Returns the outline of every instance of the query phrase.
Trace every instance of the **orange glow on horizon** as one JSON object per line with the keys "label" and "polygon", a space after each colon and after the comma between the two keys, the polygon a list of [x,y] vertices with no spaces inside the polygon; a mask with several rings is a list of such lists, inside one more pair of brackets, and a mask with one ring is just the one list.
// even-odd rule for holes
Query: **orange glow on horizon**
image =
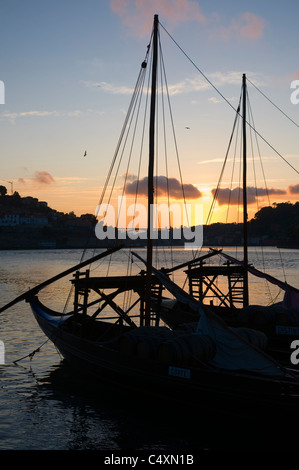
{"label": "orange glow on horizon", "polygon": [[[31,196],[46,202],[50,208],[65,213],[74,212],[76,216],[88,213],[95,214],[101,195],[101,188],[89,187],[88,189],[84,189],[85,184],[64,186],[60,185],[26,186],[15,184],[14,189],[23,197]],[[194,200],[186,200],[186,206],[190,206],[191,221],[188,224],[192,226],[198,223],[194,217],[195,213],[194,208],[197,205],[202,206],[202,218],[203,224],[224,223],[241,223],[243,219],[242,208],[235,205],[227,206],[227,204],[220,205],[216,201],[210,214],[210,209],[213,202],[213,198],[210,189],[206,187],[201,189],[202,197]],[[265,198],[259,201],[259,205],[256,203],[248,204],[248,220],[251,220],[261,208],[269,205],[268,200]],[[297,195],[288,193],[285,195],[274,195],[270,203],[290,202],[295,203],[298,199]],[[115,209],[116,214],[118,197],[122,195],[122,191],[118,191],[111,198],[110,202]],[[170,199],[169,204],[180,208],[182,215],[184,205],[182,200]],[[127,205],[134,205],[135,199],[133,197],[126,196]],[[146,197],[140,198],[137,202],[147,208]],[[165,197],[160,199],[157,205],[162,204],[168,204],[168,199]],[[127,222],[131,221],[133,216],[127,217]]]}

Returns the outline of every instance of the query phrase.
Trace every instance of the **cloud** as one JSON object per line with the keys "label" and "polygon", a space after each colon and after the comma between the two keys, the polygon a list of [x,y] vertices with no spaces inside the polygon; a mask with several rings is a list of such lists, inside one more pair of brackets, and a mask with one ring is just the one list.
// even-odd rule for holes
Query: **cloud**
{"label": "cloud", "polygon": [[90,113],[99,114],[104,114],[100,111],[91,109],[87,109],[86,111],[75,109],[76,110],[64,111],[59,111],[55,110],[51,111],[47,111],[35,110],[31,111],[11,112],[3,112],[0,116],[0,120],[9,120],[13,125],[17,119],[21,118],[40,117],[48,117],[52,116],[57,117],[79,117],[85,114],[92,114]]}
{"label": "cloud", "polygon": [[[224,159],[222,158],[213,158],[215,159],[210,159],[199,161],[197,163],[198,165],[216,163],[222,163],[223,165]],[[268,161],[275,160],[278,158],[275,156],[263,156],[263,161]],[[260,157],[250,157],[246,160],[249,162],[252,161],[256,161],[260,162]],[[226,159],[226,162],[234,162],[235,160],[236,159],[232,157]],[[277,181],[272,179],[271,179],[271,181]],[[295,157],[297,156],[295,155],[294,155]]]}
{"label": "cloud", "polygon": [[160,17],[172,27],[174,27],[188,21],[196,21],[207,27],[210,32],[210,37],[214,38],[218,36],[222,39],[243,38],[253,40],[258,39],[263,33],[265,25],[265,21],[261,17],[249,12],[244,12],[231,20],[229,26],[222,26],[220,17],[217,13],[213,13],[209,18],[203,14],[198,1],[192,0],[110,0],[110,4],[112,11],[120,17],[124,25],[134,34],[142,37],[150,33],[152,26],[154,14],[158,13]]}
{"label": "cloud", "polygon": [[259,38],[262,34],[265,26],[264,20],[260,17],[251,13],[247,12],[241,16],[236,24],[236,30],[239,31],[240,36],[242,36],[246,38],[255,39]]}
{"label": "cloud", "polygon": [[14,123],[16,119],[20,118],[29,117],[38,117],[53,116],[57,116],[59,112],[55,111],[39,111],[35,110],[33,111],[13,112],[5,112],[1,114],[1,120],[8,120],[12,123]]}
{"label": "cloud", "polygon": [[[178,95],[186,93],[207,91],[212,89],[208,81],[200,76],[196,76],[193,78],[187,78],[176,83],[168,84],[167,89],[170,96]],[[218,72],[207,74],[208,79],[212,82],[215,87],[219,88],[224,85],[236,85],[240,86],[243,73],[242,71],[231,71],[226,73]],[[102,82],[84,82],[84,85],[88,87],[100,87],[102,91],[113,94],[125,95],[124,94],[132,95],[134,90],[130,87],[123,85],[117,85],[112,83]],[[258,87],[263,85],[264,81],[253,72],[248,72],[248,74]],[[214,103],[220,102],[223,99],[212,97],[208,100]],[[235,101],[239,98],[233,97],[228,100],[231,102]],[[162,93],[159,86],[156,93]]]}
{"label": "cloud", "polygon": [[[55,181],[51,174],[45,171],[35,171],[34,176],[31,178],[29,178],[29,181],[32,182],[44,185],[49,185],[55,183]],[[23,178],[19,178],[18,181],[18,183],[22,184],[26,184],[28,182]]]}
{"label": "cloud", "polygon": [[114,0],[110,0],[110,5],[112,9],[122,20],[127,27],[137,35],[142,37],[150,33],[153,21],[153,15],[159,12],[159,16],[170,23],[173,26],[186,21],[193,20],[205,23],[206,19],[202,13],[198,2],[193,0]]}
{"label": "cloud", "polygon": [[132,95],[134,91],[134,89],[130,87],[118,85],[111,84],[106,82],[100,82],[100,83],[96,85],[100,87],[105,91],[114,94],[127,94]]}
{"label": "cloud", "polygon": [[[168,192],[170,197],[174,199],[183,199],[184,197],[187,199],[196,199],[201,197],[201,193],[194,185],[190,184],[182,184],[175,178],[168,178],[164,176],[158,176],[154,178],[154,183],[155,191],[157,196],[167,196]],[[145,177],[140,180],[136,180],[131,183],[127,183],[125,190],[126,194],[135,195],[137,190],[139,195],[147,196],[148,184],[148,179],[149,178]]]}
{"label": "cloud", "polygon": [[55,177],[55,181],[59,181],[64,183],[62,184],[70,184],[79,182],[88,180],[88,178],[87,177],[73,176],[65,176],[61,177]]}
{"label": "cloud", "polygon": [[291,194],[299,194],[299,184],[295,184],[297,185],[290,185],[288,189]]}
{"label": "cloud", "polygon": [[230,39],[236,37],[254,40],[259,38],[262,36],[265,25],[265,21],[260,17],[254,14],[249,12],[245,12],[240,15],[236,18],[232,18],[230,25],[227,27],[221,27],[219,31],[222,37],[226,39]]}
{"label": "cloud", "polygon": [[215,97],[211,97],[210,99],[209,97],[209,101],[215,104],[217,104],[221,102],[221,99]]}
{"label": "cloud", "polygon": [[49,185],[55,182],[54,178],[47,172],[45,171],[35,171],[34,178],[33,176],[32,180],[38,183],[45,184]]}
{"label": "cloud", "polygon": [[[218,189],[217,194],[216,193],[216,189],[212,189],[211,191],[214,197],[216,195],[216,200],[219,205],[223,205],[230,204],[234,205],[241,204],[243,200],[242,188],[238,187],[232,190],[228,188],[222,188]],[[255,203],[258,198],[261,197],[271,195],[282,195],[286,194],[286,190],[275,189],[273,188],[269,189],[263,188],[247,187],[247,203],[250,204]]]}
{"label": "cloud", "polygon": [[[200,78],[196,78],[194,79],[186,79],[176,83],[168,85],[168,92],[171,96],[189,92],[194,91],[199,91],[208,89],[210,86],[207,82]],[[112,83],[102,82],[97,83],[95,82],[85,82],[86,87],[100,87],[102,91],[113,94],[128,95],[132,95],[134,91],[132,88],[124,85],[117,85]],[[157,88],[157,93],[161,93],[161,88]],[[240,84],[240,77],[239,82]]]}
{"label": "cloud", "polygon": [[[215,158],[213,159],[207,160],[203,160],[196,163],[200,165],[203,164],[220,163],[224,164],[223,163],[223,158]],[[228,158],[226,161],[228,162],[233,161],[235,160],[232,158]]]}
{"label": "cloud", "polygon": [[133,174],[127,172],[123,174],[122,177],[125,181],[133,181],[137,180],[137,176]]}

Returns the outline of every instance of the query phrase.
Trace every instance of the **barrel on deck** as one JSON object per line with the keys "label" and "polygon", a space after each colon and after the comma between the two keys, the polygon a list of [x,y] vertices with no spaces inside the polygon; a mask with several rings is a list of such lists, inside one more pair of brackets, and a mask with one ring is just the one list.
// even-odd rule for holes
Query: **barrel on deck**
{"label": "barrel on deck", "polygon": [[118,349],[121,354],[128,355],[136,354],[141,357],[146,358],[153,357],[157,348],[158,344],[167,339],[173,332],[166,327],[160,327],[144,326],[133,329],[119,338],[118,345]]}
{"label": "barrel on deck", "polygon": [[251,344],[259,348],[265,350],[268,344],[268,338],[265,333],[261,331],[249,328],[241,327],[240,328],[236,328],[235,330],[240,336]]}
{"label": "barrel on deck", "polygon": [[201,362],[207,362],[213,359],[216,352],[216,348],[214,342],[208,335],[187,334],[189,335],[179,336],[160,345],[158,349],[158,359],[165,364],[171,364],[184,367],[197,365]]}
{"label": "barrel on deck", "polygon": [[153,327],[154,328],[149,329],[146,333],[139,337],[136,346],[136,350],[137,356],[144,359],[155,358],[157,357],[157,353],[159,345],[173,336],[174,334],[171,330],[166,327],[161,327],[157,328]]}

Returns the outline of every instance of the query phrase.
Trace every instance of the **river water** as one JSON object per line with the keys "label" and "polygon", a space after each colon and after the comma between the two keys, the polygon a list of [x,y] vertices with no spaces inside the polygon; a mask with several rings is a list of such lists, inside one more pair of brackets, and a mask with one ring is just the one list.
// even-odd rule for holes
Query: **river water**
{"label": "river water", "polygon": [[[199,452],[206,449],[240,450],[245,449],[263,449],[265,445],[265,422],[246,423],[242,432],[239,423],[235,425],[227,415],[194,421],[193,416],[183,410],[170,409],[165,396],[165,403],[144,402],[142,398],[124,394],[121,390],[109,390],[104,386],[97,388],[85,378],[80,377],[68,368],[52,344],[48,342],[36,323],[28,304],[21,302],[0,314],[0,340],[4,343],[5,351],[4,363],[0,367],[0,450],[99,450],[104,452],[137,450],[179,452]],[[1,261],[0,283],[1,287],[1,307],[22,293],[79,262],[82,253],[78,250],[33,250],[29,251],[0,251]],[[250,248],[250,261],[259,269],[267,269],[269,273],[299,288],[299,250],[278,250],[267,247],[261,256],[255,248]],[[50,307],[60,310],[65,308],[65,300],[69,292],[69,276],[41,291],[42,298]],[[279,290],[276,286],[270,293],[268,287],[265,295],[263,280],[256,280],[252,288],[252,301],[267,304],[274,299],[279,299]],[[158,252],[162,266],[173,257],[174,265],[188,260],[190,253],[183,249],[167,250]],[[115,264],[109,264],[109,273],[118,275],[127,265],[139,271],[143,267],[141,262],[135,267],[127,253],[119,253]],[[273,449],[278,447],[286,430],[280,430],[273,416],[276,429]],[[108,271],[108,259],[98,263],[102,273]],[[145,250],[139,250],[140,255],[145,256]],[[234,250],[228,250],[234,256]]]}

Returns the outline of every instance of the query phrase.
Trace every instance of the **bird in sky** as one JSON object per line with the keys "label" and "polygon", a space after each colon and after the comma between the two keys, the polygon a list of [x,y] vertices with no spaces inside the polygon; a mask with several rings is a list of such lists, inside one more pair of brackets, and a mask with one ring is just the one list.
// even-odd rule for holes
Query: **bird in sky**
{"label": "bird in sky", "polygon": [[87,152],[85,150],[84,157],[87,155]]}

